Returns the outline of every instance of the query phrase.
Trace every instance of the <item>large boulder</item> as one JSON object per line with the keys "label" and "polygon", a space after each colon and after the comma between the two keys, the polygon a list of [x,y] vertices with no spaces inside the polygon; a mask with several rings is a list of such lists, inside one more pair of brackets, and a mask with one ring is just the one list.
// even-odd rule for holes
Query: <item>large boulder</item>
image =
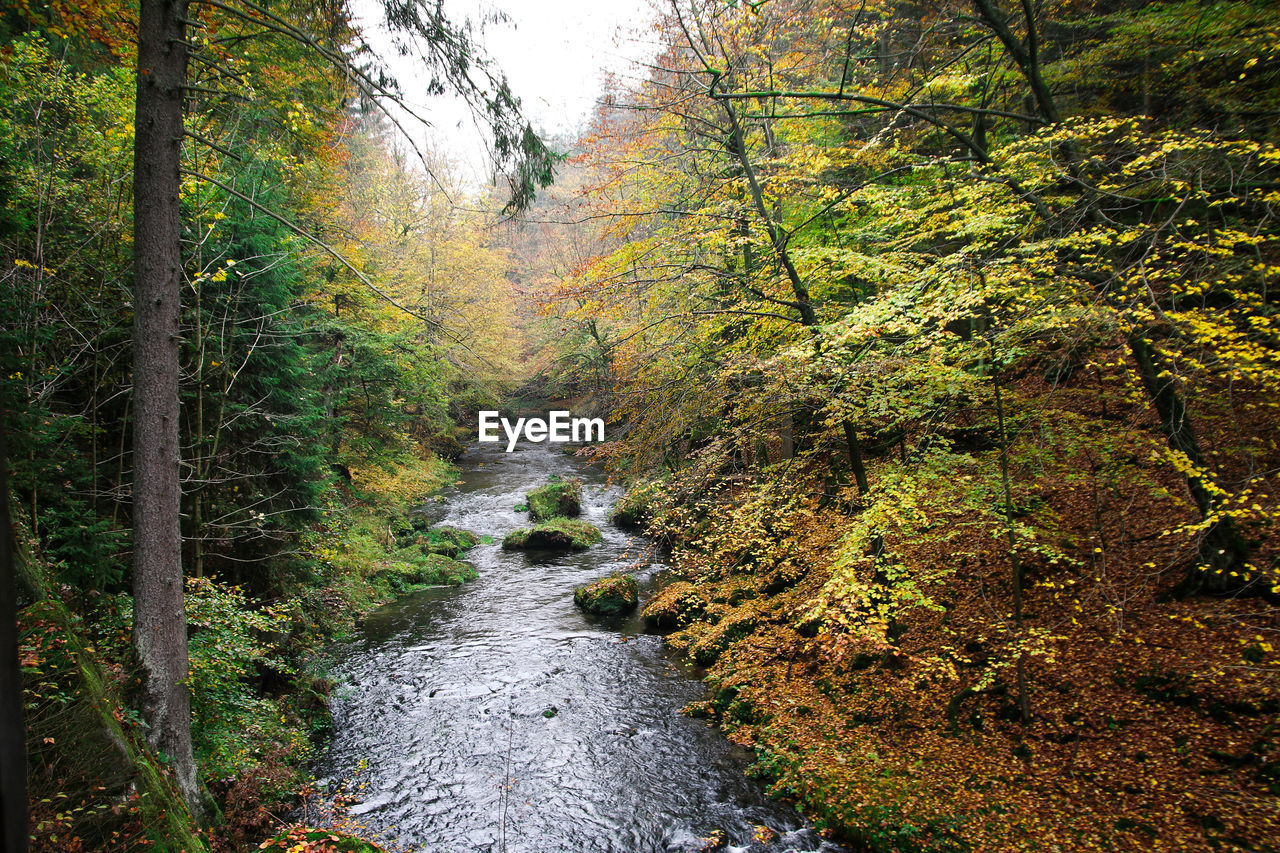
{"label": "large boulder", "polygon": [[427,441],[428,448],[439,457],[448,461],[453,462],[462,456],[467,448],[453,436],[445,433],[430,437]]}
{"label": "large boulder", "polygon": [[589,523],[579,520],[563,518],[555,518],[549,521],[542,522],[531,528],[524,528],[513,531],[504,538],[502,545],[504,550],[584,550],[602,539],[601,531]]}
{"label": "large boulder", "polygon": [[595,581],[575,589],[574,598],[575,604],[589,615],[600,616],[612,616],[627,613],[635,609],[638,603],[638,585],[636,579],[631,575],[616,574]]}
{"label": "large boulder", "polygon": [[581,511],[581,480],[575,478],[566,480],[554,475],[547,484],[531,491],[525,497],[531,518],[536,521],[544,521],[559,517],[578,516]]}

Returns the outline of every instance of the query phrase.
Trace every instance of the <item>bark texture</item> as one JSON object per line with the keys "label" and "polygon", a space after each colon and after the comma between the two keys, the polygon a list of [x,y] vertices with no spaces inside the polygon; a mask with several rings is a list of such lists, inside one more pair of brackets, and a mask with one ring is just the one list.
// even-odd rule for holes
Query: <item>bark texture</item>
{"label": "bark texture", "polygon": [[187,53],[184,21],[188,13],[186,0],[141,0],[139,14],[137,93],[135,124],[134,211],[135,219],[133,509],[134,563],[134,644],[143,675],[143,710],[149,725],[148,740],[171,761],[179,788],[193,813],[200,814],[202,805],[192,749],[187,644],[181,560],[180,507],[179,394],[180,303],[182,279],[180,206],[180,166]]}

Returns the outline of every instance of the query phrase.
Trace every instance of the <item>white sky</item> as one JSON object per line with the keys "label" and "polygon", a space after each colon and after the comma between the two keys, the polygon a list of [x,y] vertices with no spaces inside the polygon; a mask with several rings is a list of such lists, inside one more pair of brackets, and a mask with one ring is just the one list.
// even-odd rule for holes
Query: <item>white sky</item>
{"label": "white sky", "polygon": [[[645,74],[635,65],[652,57],[654,40],[648,29],[653,16],[650,0],[445,0],[446,13],[457,23],[467,17],[478,23],[496,12],[504,13],[510,21],[484,24],[482,42],[498,68],[505,72],[514,93],[521,99],[523,110],[540,134],[570,133],[583,127],[601,90],[606,73],[611,72],[625,81]],[[483,183],[487,174],[484,146],[465,105],[452,96],[427,98],[421,94],[426,76],[411,60],[396,56],[380,26],[380,9],[375,0],[357,0],[356,7],[368,42],[386,61],[403,86],[408,105],[435,125],[432,131],[406,125],[419,142],[425,139],[453,155],[470,180]]]}

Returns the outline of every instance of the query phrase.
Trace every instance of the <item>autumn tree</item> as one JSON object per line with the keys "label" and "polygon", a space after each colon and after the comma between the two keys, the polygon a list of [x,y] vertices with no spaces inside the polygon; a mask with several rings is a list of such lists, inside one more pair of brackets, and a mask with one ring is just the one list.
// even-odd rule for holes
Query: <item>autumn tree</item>
{"label": "autumn tree", "polygon": [[[1274,615],[1252,593],[1274,594],[1274,510],[1269,433],[1275,380],[1275,131],[1256,119],[1275,102],[1274,25],[1255,3],[1126,7],[952,2],[930,6],[777,0],[760,4],[671,2],[659,26],[665,45],[644,82],[612,99],[583,142],[592,171],[593,249],[555,289],[564,316],[607,324],[614,338],[611,397],[630,430],[605,451],[618,468],[639,477],[659,534],[674,542],[677,579],[652,606],[654,621],[677,629],[670,643],[713,669],[721,720],[748,741],[773,745],[764,765],[822,814],[838,817],[873,850],[913,847],[903,828],[929,822],[927,849],[954,841],[997,850],[1041,843],[1063,827],[1075,800],[1000,775],[1012,754],[1047,778],[1062,735],[1081,756],[1114,749],[1116,737],[1091,725],[1155,696],[1143,673],[1088,708],[1060,698],[1078,678],[1096,686],[1133,665],[1093,644],[1161,644],[1142,664],[1214,694],[1266,695],[1274,673],[1234,659],[1232,650],[1270,641]],[[1000,776],[986,792],[1016,806],[1041,835],[982,829],[981,802],[956,832],[951,807],[891,813],[943,776],[949,793]],[[900,753],[873,730],[918,731],[938,729],[937,743],[907,749],[928,772],[889,760],[867,775],[817,769],[849,749],[861,755]],[[1250,807],[1236,814],[1242,837],[1259,836],[1266,794],[1251,784]],[[790,679],[786,691],[754,686],[789,672],[797,654],[822,675]],[[1141,811],[1138,780],[1097,809]],[[1207,741],[1234,737],[1198,718],[1183,730]],[[1172,844],[1203,831],[1185,825],[1157,833]],[[1176,775],[1173,751],[1142,750]],[[1140,726],[1150,739],[1165,719],[1154,709]],[[1157,641],[1174,619],[1195,627]],[[1151,775],[1140,762],[1123,766],[1131,780]],[[865,483],[853,469],[855,441],[865,461]],[[1172,797],[1161,808],[1176,823],[1180,810]],[[1232,811],[1223,787],[1214,814]],[[1095,831],[1106,844],[1119,818]]]}

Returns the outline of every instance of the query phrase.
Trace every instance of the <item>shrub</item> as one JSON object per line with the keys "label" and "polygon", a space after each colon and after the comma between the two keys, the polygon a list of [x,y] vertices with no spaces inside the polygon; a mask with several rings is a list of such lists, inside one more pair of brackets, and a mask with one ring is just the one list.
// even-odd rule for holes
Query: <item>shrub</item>
{"label": "shrub", "polygon": [[298,825],[292,827],[263,843],[259,849],[268,853],[294,853],[294,851],[315,851],[315,853],[384,853],[385,848],[368,841],[346,833],[327,829]]}
{"label": "shrub", "polygon": [[684,581],[678,581],[663,588],[646,606],[642,614],[647,625],[658,630],[670,630],[685,627],[703,616],[707,605],[706,599],[694,584]]}
{"label": "shrub", "polygon": [[209,578],[188,578],[185,598],[190,636],[189,646],[194,745],[199,765],[208,780],[228,780],[269,752],[286,752],[301,761],[311,749],[304,732],[290,723],[274,701],[260,695],[254,686],[264,668],[286,676],[293,673],[267,638],[282,631],[287,621],[284,606],[255,610],[240,587],[221,584]]}

